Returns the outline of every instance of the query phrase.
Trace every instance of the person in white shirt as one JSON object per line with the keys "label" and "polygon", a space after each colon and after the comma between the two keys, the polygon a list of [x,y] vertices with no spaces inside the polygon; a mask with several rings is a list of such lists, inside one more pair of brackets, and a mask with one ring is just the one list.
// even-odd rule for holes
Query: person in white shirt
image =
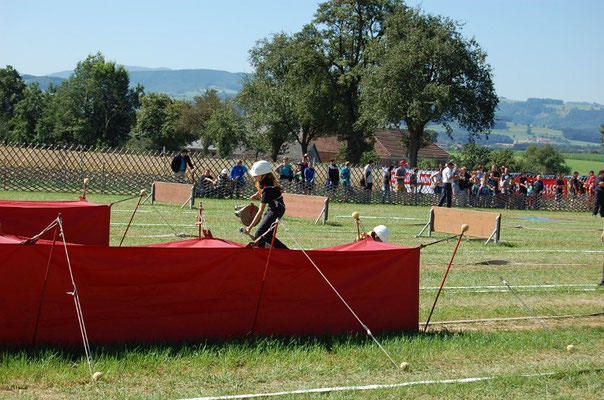
{"label": "person in white shirt", "polygon": [[452,162],[449,162],[446,168],[442,172],[443,192],[440,200],[438,204],[439,207],[443,205],[446,201],[446,206],[450,209],[452,202],[452,185],[455,180],[460,177],[457,175]]}

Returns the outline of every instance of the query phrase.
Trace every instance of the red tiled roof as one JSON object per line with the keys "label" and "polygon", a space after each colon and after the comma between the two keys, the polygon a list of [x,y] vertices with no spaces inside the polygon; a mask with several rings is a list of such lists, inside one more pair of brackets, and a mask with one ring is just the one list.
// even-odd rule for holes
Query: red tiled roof
{"label": "red tiled roof", "polygon": [[[379,157],[385,159],[398,159],[407,157],[407,152],[401,143],[403,134],[408,135],[408,131],[401,131],[393,129],[391,130],[380,130],[373,133],[375,141],[374,150]],[[336,157],[339,151],[341,142],[335,137],[323,137],[315,140],[313,142],[321,161],[325,162],[331,158]],[[431,144],[426,147],[419,150],[418,157],[445,160],[449,158],[449,154],[435,144]]]}

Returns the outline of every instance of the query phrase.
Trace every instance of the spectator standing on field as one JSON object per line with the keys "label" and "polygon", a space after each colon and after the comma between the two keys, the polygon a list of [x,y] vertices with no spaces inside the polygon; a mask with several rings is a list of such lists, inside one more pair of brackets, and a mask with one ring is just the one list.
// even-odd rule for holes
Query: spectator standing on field
{"label": "spectator standing on field", "polygon": [[406,161],[402,159],[399,163],[399,167],[395,170],[396,188],[396,192],[399,193],[404,193],[407,191],[405,185],[406,170],[405,165],[406,167]]}
{"label": "spectator standing on field", "polygon": [[592,195],[595,193],[595,189],[594,185],[596,177],[594,173],[594,171],[589,171],[589,176],[586,182],[585,181],[585,186],[587,193],[587,194]]}
{"label": "spectator standing on field", "polygon": [[417,168],[413,168],[412,175],[411,173],[409,181],[410,189],[411,193],[417,193],[421,191],[422,190],[418,190],[418,168],[416,167]]}
{"label": "spectator standing on field", "polygon": [[540,208],[541,204],[542,192],[544,191],[545,187],[544,183],[541,178],[541,175],[536,175],[536,179],[533,183],[532,188],[532,193],[534,198],[533,207],[536,210]]}
{"label": "spectator standing on field", "polygon": [[328,166],[328,170],[327,191],[332,191],[330,190],[336,191],[338,187],[340,180],[339,166],[336,163],[335,158],[331,158],[330,161],[332,163]]}
{"label": "spectator standing on field", "polygon": [[446,207],[450,208],[452,203],[452,186],[454,181],[458,178],[453,167],[455,165],[451,162],[449,162],[446,168],[442,171],[442,175],[443,189],[441,198],[438,204],[439,207],[446,203]]}
{"label": "spectator standing on field", "polygon": [[596,217],[599,209],[600,217],[604,217],[604,171],[600,170],[598,176],[594,181],[593,185],[595,193],[595,200],[593,212],[593,216]]}
{"label": "spectator standing on field", "polygon": [[174,157],[171,162],[171,168],[175,174],[175,178],[180,182],[185,182],[185,175],[187,166],[193,170],[195,169],[192,163],[188,154],[188,149],[182,149],[179,155]]}
{"label": "spectator standing on field", "polygon": [[573,209],[574,210],[576,205],[577,197],[582,191],[582,183],[579,179],[577,171],[574,171],[573,175],[570,180],[569,183],[569,190],[571,197],[571,209]]}
{"label": "spectator standing on field", "polygon": [[310,195],[314,187],[315,179],[315,170],[313,166],[312,162],[307,162],[307,166],[304,170],[304,176],[305,194]]}
{"label": "spectator standing on field", "polygon": [[555,202],[555,209],[559,209],[560,205],[560,201],[561,201],[563,197],[564,189],[566,185],[564,181],[563,174],[559,173],[556,179],[556,183]]}
{"label": "spectator standing on field", "polygon": [[241,198],[241,194],[245,186],[245,175],[247,172],[247,167],[244,165],[242,160],[238,159],[235,165],[233,165],[230,171],[230,178],[233,182],[234,189],[236,198]]}
{"label": "spectator standing on field", "polygon": [[430,186],[433,190],[434,194],[437,196],[441,194],[443,185],[442,180],[442,176],[443,166],[444,165],[440,164],[438,166],[438,170],[430,176]]}
{"label": "spectator standing on field", "polygon": [[389,203],[391,203],[391,183],[392,171],[394,168],[391,164],[391,166],[383,168],[382,173],[382,204],[385,203],[387,197]]}
{"label": "spectator standing on field", "polygon": [[363,171],[362,186],[364,186],[365,192],[365,201],[370,203],[371,198],[371,194],[373,183],[373,172],[372,168],[373,160],[368,160],[368,161]]}

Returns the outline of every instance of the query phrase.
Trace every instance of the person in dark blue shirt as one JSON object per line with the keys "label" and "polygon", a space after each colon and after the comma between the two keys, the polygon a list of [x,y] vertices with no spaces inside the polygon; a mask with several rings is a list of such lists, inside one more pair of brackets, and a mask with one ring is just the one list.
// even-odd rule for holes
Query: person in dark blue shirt
{"label": "person in dark blue shirt", "polygon": [[307,195],[311,193],[314,187],[315,179],[315,169],[313,168],[313,164],[312,162],[308,162],[307,166],[304,170],[305,193]]}
{"label": "person in dark blue shirt", "polygon": [[171,162],[171,168],[174,173],[177,180],[184,182],[185,178],[185,172],[188,165],[193,171],[194,169],[193,165],[188,154],[188,149],[182,149],[180,154],[174,157]]}

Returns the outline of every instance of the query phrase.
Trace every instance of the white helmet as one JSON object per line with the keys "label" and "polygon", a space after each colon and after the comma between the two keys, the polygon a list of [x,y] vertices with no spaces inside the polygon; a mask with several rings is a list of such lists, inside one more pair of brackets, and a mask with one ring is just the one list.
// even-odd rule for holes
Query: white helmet
{"label": "white helmet", "polygon": [[268,174],[272,172],[272,169],[270,163],[264,160],[261,160],[254,163],[250,171],[250,175],[254,176],[258,176]]}
{"label": "white helmet", "polygon": [[372,230],[375,234],[382,242],[387,243],[389,238],[390,232],[388,228],[386,226],[382,225],[378,225]]}
{"label": "white helmet", "polygon": [[221,174],[226,175],[230,174],[229,173],[229,172],[226,168],[222,170],[221,173]]}

